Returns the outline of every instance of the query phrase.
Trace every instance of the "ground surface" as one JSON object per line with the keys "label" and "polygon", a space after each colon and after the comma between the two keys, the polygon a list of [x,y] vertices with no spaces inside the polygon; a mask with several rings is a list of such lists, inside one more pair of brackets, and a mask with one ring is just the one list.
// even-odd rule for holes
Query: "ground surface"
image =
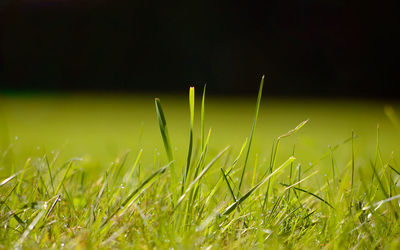
{"label": "ground surface", "polygon": [[[0,137],[1,163],[0,247],[77,247],[173,247],[177,248],[194,246],[206,248],[256,246],[268,245],[293,248],[312,247],[395,247],[399,244],[398,199],[383,203],[379,208],[375,203],[398,195],[400,189],[397,185],[400,153],[400,131],[384,112],[384,107],[389,103],[399,112],[400,107],[397,103],[339,100],[279,99],[263,98],[241,189],[238,188],[246,156],[248,142],[239,158],[242,145],[249,136],[254,117],[256,98],[220,97],[205,97],[205,134],[212,128],[205,159],[201,161],[200,138],[200,95],[196,100],[191,171],[182,190],[182,180],[186,166],[189,138],[189,105],[186,96],[160,96],[173,148],[175,178],[170,165],[165,171],[155,172],[169,163],[164,147],[155,110],[153,96],[147,95],[93,96],[68,94],[48,96],[9,96],[0,98]],[[271,159],[274,139],[292,129],[307,118],[309,123],[294,134],[280,141],[275,160]],[[227,146],[231,146],[208,170],[207,165]],[[196,165],[200,170],[207,170],[196,182]],[[295,144],[294,160],[279,168],[293,153]],[[377,152],[377,124],[379,124],[379,149]],[[237,206],[231,211],[226,211],[235,200]],[[280,170],[270,178],[265,177],[276,169]],[[260,183],[246,198],[246,192]],[[222,168],[228,175],[223,179]],[[354,130],[355,139],[351,139]]]}

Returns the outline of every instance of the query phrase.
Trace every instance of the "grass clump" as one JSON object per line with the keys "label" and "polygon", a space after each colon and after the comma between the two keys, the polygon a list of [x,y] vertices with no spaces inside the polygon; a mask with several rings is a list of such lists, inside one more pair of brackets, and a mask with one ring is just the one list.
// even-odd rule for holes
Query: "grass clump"
{"label": "grass clump", "polygon": [[[205,135],[205,86],[202,95],[199,126],[196,125],[195,89],[191,87],[189,91],[189,142],[184,154],[180,154],[172,144],[165,113],[159,99],[155,99],[156,115],[165,153],[154,152],[152,163],[144,155],[145,148],[139,145],[137,153],[133,155],[128,151],[119,155],[106,169],[93,171],[85,167],[88,159],[75,157],[66,161],[59,161],[59,153],[28,157],[21,165],[15,164],[17,155],[8,146],[1,152],[0,207],[0,248],[116,248],[245,248],[334,248],[396,248],[400,245],[398,216],[400,194],[399,190],[400,170],[397,154],[393,152],[387,160],[382,154],[378,129],[374,156],[365,159],[357,155],[357,136],[353,131],[350,138],[335,146],[330,146],[326,152],[314,158],[291,145],[284,144],[308,123],[308,119],[274,140],[271,149],[264,158],[260,155],[260,149],[251,147],[257,138],[256,127],[259,115],[262,111],[261,100],[264,76],[261,81],[249,138],[244,138],[243,143],[219,148],[212,145],[211,127]],[[392,122],[398,126],[397,116],[393,108],[386,106],[385,111]],[[261,151],[267,151],[264,141]]]}

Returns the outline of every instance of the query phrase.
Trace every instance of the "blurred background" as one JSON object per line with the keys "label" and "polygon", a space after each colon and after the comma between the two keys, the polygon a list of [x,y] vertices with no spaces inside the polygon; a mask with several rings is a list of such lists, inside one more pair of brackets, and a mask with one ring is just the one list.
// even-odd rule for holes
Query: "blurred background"
{"label": "blurred background", "polygon": [[100,0],[1,0],[0,5],[0,88],[2,92],[22,91],[157,92],[179,93],[186,92],[187,86],[207,84],[211,94],[246,94],[256,92],[261,75],[267,75],[266,94],[272,96],[290,96],[398,98],[399,77],[397,63],[399,55],[398,1],[391,0],[381,1],[324,0],[260,1],[162,1],[122,0],[118,1]]}
{"label": "blurred background", "polygon": [[[377,124],[380,124],[383,157],[390,157],[392,150],[399,150],[400,131],[385,113],[384,108],[392,115],[399,110],[399,29],[397,1],[308,0],[242,1],[161,1],[125,0],[0,0],[0,154],[0,169],[9,167],[2,158],[7,154],[12,164],[22,166],[27,157],[61,153],[64,158],[82,156],[95,167],[106,165],[122,152],[130,148],[134,153],[144,147],[144,161],[153,164],[158,157],[166,160],[154,107],[154,97],[160,97],[164,108],[176,154],[181,156],[183,166],[187,149],[189,125],[187,94],[190,85],[196,86],[196,93],[200,95],[203,87],[207,83],[206,114],[206,131],[212,126],[211,151],[215,153],[230,144],[236,153],[250,132],[258,88],[262,74],[266,75],[263,99],[253,147],[262,162],[268,160],[273,139],[293,128],[308,117],[311,121],[296,136],[284,140],[279,158],[286,159],[292,152],[295,143],[297,158],[306,165],[327,152],[329,145],[340,145],[351,136],[353,129],[358,136],[359,155],[364,154],[367,165],[376,148]],[[348,142],[338,154],[344,154],[342,165],[346,165],[351,149]],[[199,120],[196,112],[195,141],[199,139]]]}

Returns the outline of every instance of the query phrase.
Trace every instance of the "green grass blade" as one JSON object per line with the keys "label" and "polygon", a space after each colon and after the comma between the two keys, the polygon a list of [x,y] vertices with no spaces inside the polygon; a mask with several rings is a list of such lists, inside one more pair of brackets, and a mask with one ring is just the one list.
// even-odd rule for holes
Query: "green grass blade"
{"label": "green grass blade", "polygon": [[143,151],[143,149],[140,149],[140,150],[132,167],[129,174],[128,175],[127,181],[131,180],[133,173],[137,166],[142,155]]}
{"label": "green grass blade", "polygon": [[155,172],[149,177],[135,190],[122,202],[121,207],[124,207],[129,203],[133,201],[145,190],[152,184],[153,184],[156,179],[157,181],[157,177],[158,177],[165,172],[168,167],[173,163],[171,162],[169,163]]}
{"label": "green grass blade", "polygon": [[296,190],[303,192],[312,196],[318,199],[323,202],[330,207],[334,209],[334,207],[328,202],[319,196],[311,192],[301,188],[293,187]]}
{"label": "green grass blade", "polygon": [[25,172],[30,164],[31,162],[31,158],[28,158],[26,161],[22,170],[22,172],[18,182],[18,185],[16,189],[16,193],[19,194],[20,194],[20,190],[24,176]]}
{"label": "green grass blade", "polygon": [[396,170],[393,166],[389,165],[388,164],[389,168],[390,168],[398,175],[400,175],[400,171]]}
{"label": "green grass blade", "polygon": [[302,121],[301,123],[297,125],[294,129],[292,129],[286,133],[278,137],[278,141],[279,140],[283,138],[288,137],[292,135],[298,131],[308,123],[309,119]]}
{"label": "green grass blade", "polygon": [[290,185],[291,186],[288,186],[283,190],[286,191],[303,182],[319,172],[317,169],[316,171],[315,171],[306,177],[299,181]]}
{"label": "green grass blade", "polygon": [[160,177],[172,163],[172,161],[165,166],[161,168],[155,172],[150,176],[137,188],[132,192],[130,194],[121,204],[103,223],[101,227],[104,227],[112,217],[118,213],[121,215],[136,199]]}
{"label": "green grass blade", "polygon": [[205,125],[204,127],[205,115],[205,101],[206,85],[204,85],[202,97],[201,108],[201,120],[200,131],[201,129],[200,143],[201,149],[204,150],[204,133]]}
{"label": "green grass blade", "polygon": [[17,249],[19,249],[21,248],[23,243],[32,230],[34,229],[36,225],[44,215],[45,213],[45,209],[41,209],[41,210],[36,216],[30,224],[25,230],[24,232],[17,242],[14,247]]}
{"label": "green grass blade", "polygon": [[156,98],[155,99],[155,104],[157,116],[159,122],[159,126],[163,141],[164,145],[167,155],[168,159],[170,162],[174,160],[172,146],[170,139],[170,137],[168,131],[167,123],[165,117],[161,104],[160,99]]}
{"label": "green grass blade", "polygon": [[191,160],[193,145],[193,133],[194,113],[195,93],[194,87],[190,87],[189,94],[189,99],[190,119],[190,125],[189,138],[189,142],[187,158],[185,173],[183,177],[181,192],[183,193],[185,186],[186,179],[187,179],[189,174],[190,168]]}
{"label": "green grass blade", "polygon": [[257,101],[255,114],[251,130],[249,140],[249,144],[247,150],[242,172],[238,188],[238,197],[240,194],[240,192],[244,177],[249,156],[253,138],[254,132],[255,130],[258,117],[259,110],[261,102],[262,93],[264,81],[264,76],[262,76],[262,77],[259,89]]}
{"label": "green grass blade", "polygon": [[[278,151],[281,139],[284,138],[288,137],[292,135],[301,129],[305,125],[306,125],[309,120],[308,118],[307,120],[303,121],[299,124],[293,129],[290,130],[286,133],[280,136],[276,139],[276,143],[273,143],[269,172],[270,173],[272,172],[275,166],[277,155],[277,151]],[[264,199],[263,205],[263,209],[265,209],[268,203],[270,186],[271,184],[271,179],[268,180],[267,188]],[[267,172],[263,175],[265,176],[268,172]]]}
{"label": "green grass blade", "polygon": [[234,194],[233,189],[232,189],[228,179],[227,180],[227,176],[222,168],[219,170],[221,170],[223,178],[225,181],[227,185],[231,195],[234,202],[236,202],[237,199],[236,198]]}
{"label": "green grass blade", "polygon": [[351,147],[352,151],[351,157],[351,193],[349,209],[351,210],[353,202],[354,183],[354,178],[355,164],[355,160],[354,143],[354,131],[352,131],[352,143]]}
{"label": "green grass blade", "polygon": [[201,153],[200,158],[198,161],[195,172],[193,177],[196,178],[200,170],[204,164],[205,159],[207,151],[209,139],[211,134],[212,129],[210,128],[205,144],[205,147],[203,149]]}
{"label": "green grass blade", "polygon": [[73,161],[72,160],[68,163],[67,167],[66,171],[65,171],[63,176],[58,186],[57,187],[56,191],[53,193],[57,194],[58,194],[58,193],[62,186],[71,168],[73,164]]}
{"label": "green grass blade", "polygon": [[51,171],[51,166],[48,160],[48,158],[46,154],[45,157],[44,155],[46,165],[48,170],[48,174],[49,176],[52,189],[53,193],[54,191],[54,186],[53,177]]}
{"label": "green grass blade", "polygon": [[385,114],[396,128],[399,129],[400,129],[400,119],[393,107],[389,105],[388,105],[384,107],[384,112]]}
{"label": "green grass blade", "polygon": [[190,190],[194,187],[196,183],[198,183],[201,179],[213,165],[229,148],[229,146],[223,150],[215,157],[210,161],[210,162],[195,179],[190,184],[185,191],[181,196],[178,201],[174,209],[175,212],[178,206],[179,206]]}
{"label": "green grass blade", "polygon": [[279,167],[273,172],[252,188],[245,194],[241,197],[235,202],[228,206],[223,213],[223,215],[227,215],[234,211],[236,207],[237,207],[244,201],[255,191],[279,171],[283,168],[288,165],[293,161],[296,159],[292,156]]}

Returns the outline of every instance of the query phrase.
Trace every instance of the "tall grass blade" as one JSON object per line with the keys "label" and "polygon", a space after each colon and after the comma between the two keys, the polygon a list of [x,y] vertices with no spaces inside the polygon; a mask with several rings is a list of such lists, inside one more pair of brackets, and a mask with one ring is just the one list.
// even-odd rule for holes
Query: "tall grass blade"
{"label": "tall grass blade", "polygon": [[249,156],[253,138],[254,132],[255,130],[258,117],[259,110],[261,102],[262,93],[264,82],[264,76],[262,76],[257,99],[256,109],[254,118],[250,134],[248,147],[247,150],[242,172],[238,188],[238,197],[240,194],[240,192],[244,177]]}
{"label": "tall grass blade", "polygon": [[193,133],[194,113],[194,108],[195,96],[194,87],[190,87],[189,94],[189,98],[190,118],[190,125],[189,138],[189,142],[187,158],[185,173],[183,179],[181,191],[183,193],[185,185],[186,180],[188,177],[190,168],[192,152],[193,144]]}
{"label": "tall grass blade", "polygon": [[204,150],[204,134],[205,130],[204,132],[205,111],[205,101],[206,85],[204,85],[202,97],[201,108],[201,123],[200,128],[201,132],[200,141],[201,149]]}
{"label": "tall grass blade", "polygon": [[[270,164],[269,173],[271,173],[274,169],[277,157],[277,151],[278,151],[281,139],[284,138],[288,137],[292,135],[301,129],[305,125],[306,125],[309,120],[308,118],[307,120],[303,121],[299,124],[293,129],[290,130],[286,133],[278,137],[274,143],[273,144],[271,156],[271,160]],[[271,179],[268,180],[267,189],[264,197],[263,208],[264,209],[265,209],[268,203],[268,199],[271,182]],[[265,176],[268,172],[267,172],[263,175]]]}
{"label": "tall grass blade", "polygon": [[355,164],[355,160],[354,143],[354,131],[352,131],[352,147],[351,170],[351,191],[350,206],[349,208],[351,212],[351,210],[353,202],[354,183],[354,178]]}

